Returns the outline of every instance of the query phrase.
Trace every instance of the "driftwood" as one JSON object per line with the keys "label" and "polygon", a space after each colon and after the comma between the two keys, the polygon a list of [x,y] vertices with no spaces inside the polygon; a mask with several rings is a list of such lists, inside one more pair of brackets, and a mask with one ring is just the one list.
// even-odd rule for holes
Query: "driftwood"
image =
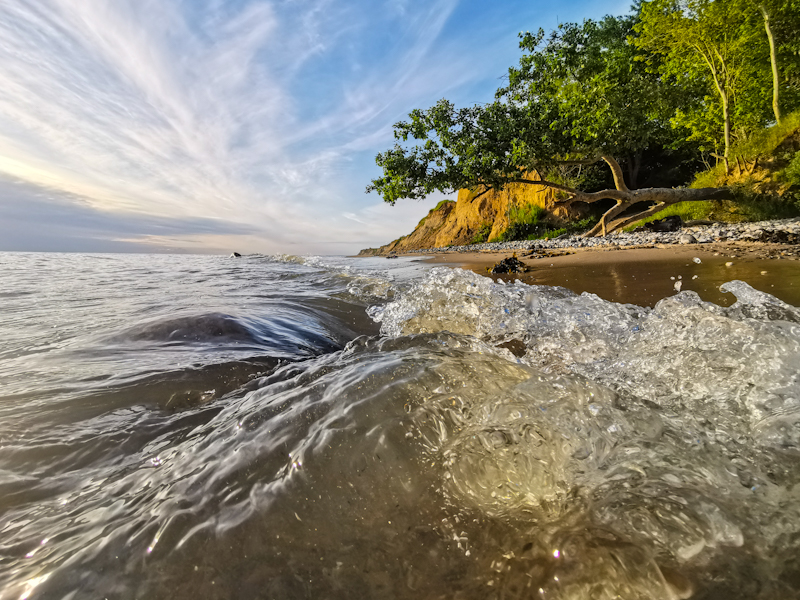
{"label": "driftwood", "polygon": [[[613,157],[603,155],[599,157],[608,164],[614,177],[615,189],[608,189],[589,193],[580,191],[558,183],[542,180],[517,179],[518,182],[549,187],[565,192],[569,197],[557,203],[562,206],[578,202],[592,203],[608,199],[616,200],[616,204],[604,213],[597,225],[583,235],[587,237],[603,236],[607,234],[655,214],[672,205],[684,202],[714,200],[733,199],[729,188],[649,188],[630,190],[625,183],[621,167]],[[637,213],[617,218],[629,209],[640,203],[648,203],[649,207]]]}

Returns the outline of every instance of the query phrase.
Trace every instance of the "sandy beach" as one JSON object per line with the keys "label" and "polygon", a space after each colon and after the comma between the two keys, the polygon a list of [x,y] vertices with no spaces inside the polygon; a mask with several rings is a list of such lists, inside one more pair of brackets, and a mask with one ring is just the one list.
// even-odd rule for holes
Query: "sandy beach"
{"label": "sandy beach", "polygon": [[741,242],[721,242],[709,244],[675,245],[660,245],[644,247],[610,247],[585,249],[545,250],[531,256],[521,253],[516,256],[526,265],[527,271],[521,274],[490,275],[487,270],[512,252],[448,252],[428,255],[423,260],[430,263],[468,269],[480,274],[507,281],[519,280],[527,284],[563,286],[577,293],[590,292],[610,301],[651,306],[663,298],[675,294],[677,288],[696,291],[704,300],[726,306],[735,301],[734,295],[720,291],[719,286],[727,281],[743,280],[756,289],[769,293],[790,304],[800,307],[800,263],[797,246]]}

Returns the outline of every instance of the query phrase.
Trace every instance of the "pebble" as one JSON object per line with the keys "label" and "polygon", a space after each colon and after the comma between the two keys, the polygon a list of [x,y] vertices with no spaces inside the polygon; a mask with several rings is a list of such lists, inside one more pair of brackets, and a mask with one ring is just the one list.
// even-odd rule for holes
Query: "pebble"
{"label": "pebble", "polygon": [[[485,243],[416,250],[409,251],[417,253],[446,252],[515,251],[534,249],[549,249],[621,247],[662,244],[707,243],[724,240],[729,241],[758,241],[764,233],[784,232],[800,236],[800,218],[748,223],[718,223],[707,226],[684,227],[680,232],[614,232],[605,237],[584,238],[579,235],[561,236],[557,238],[545,240],[523,240],[508,242]],[[680,241],[685,236],[694,238],[694,242]]]}

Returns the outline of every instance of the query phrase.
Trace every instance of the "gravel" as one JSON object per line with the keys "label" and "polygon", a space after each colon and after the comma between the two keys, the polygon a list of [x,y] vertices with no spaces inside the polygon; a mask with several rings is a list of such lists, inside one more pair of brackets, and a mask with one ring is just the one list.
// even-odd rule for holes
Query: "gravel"
{"label": "gravel", "polygon": [[729,241],[771,242],[795,244],[800,243],[800,218],[779,220],[741,223],[717,223],[710,225],[685,227],[675,232],[615,232],[604,237],[584,238],[578,235],[561,236],[553,239],[523,240],[507,242],[486,243],[434,248],[408,251],[417,253],[452,252],[514,251],[540,249],[592,248],[642,246],[660,244],[678,244],[705,243]]}

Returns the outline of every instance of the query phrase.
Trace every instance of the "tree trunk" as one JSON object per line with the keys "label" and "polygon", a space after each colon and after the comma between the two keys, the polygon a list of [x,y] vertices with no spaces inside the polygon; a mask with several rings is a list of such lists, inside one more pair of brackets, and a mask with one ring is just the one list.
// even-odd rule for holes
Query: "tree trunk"
{"label": "tree trunk", "polygon": [[724,124],[724,143],[725,147],[723,157],[726,171],[726,175],[730,173],[729,155],[731,143],[730,136],[731,138],[731,123],[727,90],[726,88],[725,91],[721,92]]}
{"label": "tree trunk", "polygon": [[642,151],[640,151],[627,157],[628,179],[631,189],[636,189],[638,186],[638,173],[640,169]]}
{"label": "tree trunk", "polygon": [[770,57],[773,80],[773,98],[772,107],[778,125],[781,121],[781,117],[779,99],[779,87],[780,85],[776,50],[774,37],[771,28],[768,13],[763,5],[758,5],[763,17],[765,29],[769,43],[770,51]]}
{"label": "tree trunk", "polygon": [[[669,206],[683,202],[694,201],[732,199],[731,191],[726,188],[646,188],[632,191],[605,190],[588,194],[578,193],[574,197],[558,204],[568,204],[578,200],[590,203],[609,198],[616,199],[617,203],[603,215],[597,225],[583,235],[589,237],[603,236],[637,221],[657,213]],[[638,203],[654,204],[649,208],[612,223],[612,219]]]}
{"label": "tree trunk", "polygon": [[638,174],[640,169],[641,163],[642,153],[643,152],[639,151],[634,154],[629,180],[631,189],[636,189],[638,186]]}
{"label": "tree trunk", "polygon": [[[656,213],[671,205],[683,202],[694,201],[732,199],[732,194],[728,188],[650,188],[630,190],[625,183],[620,165],[613,157],[606,155],[600,157],[607,163],[613,174],[616,189],[608,189],[596,192],[585,192],[554,182],[521,178],[515,182],[548,187],[566,192],[570,197],[555,204],[567,206],[577,201],[591,203],[608,199],[616,200],[616,204],[603,214],[599,222],[589,231],[585,233],[584,237],[604,236],[629,224]],[[655,205],[646,210],[617,221],[609,226],[613,218],[639,203],[646,203]]]}
{"label": "tree trunk", "polygon": [[715,54],[721,63],[717,66],[715,57],[703,53],[699,48],[698,51],[704,59],[711,72],[714,83],[720,96],[722,106],[724,126],[724,144],[725,148],[723,156],[726,171],[726,175],[730,173],[729,157],[730,145],[731,124],[729,106],[729,94],[728,94],[730,75],[726,62],[719,53]]}

